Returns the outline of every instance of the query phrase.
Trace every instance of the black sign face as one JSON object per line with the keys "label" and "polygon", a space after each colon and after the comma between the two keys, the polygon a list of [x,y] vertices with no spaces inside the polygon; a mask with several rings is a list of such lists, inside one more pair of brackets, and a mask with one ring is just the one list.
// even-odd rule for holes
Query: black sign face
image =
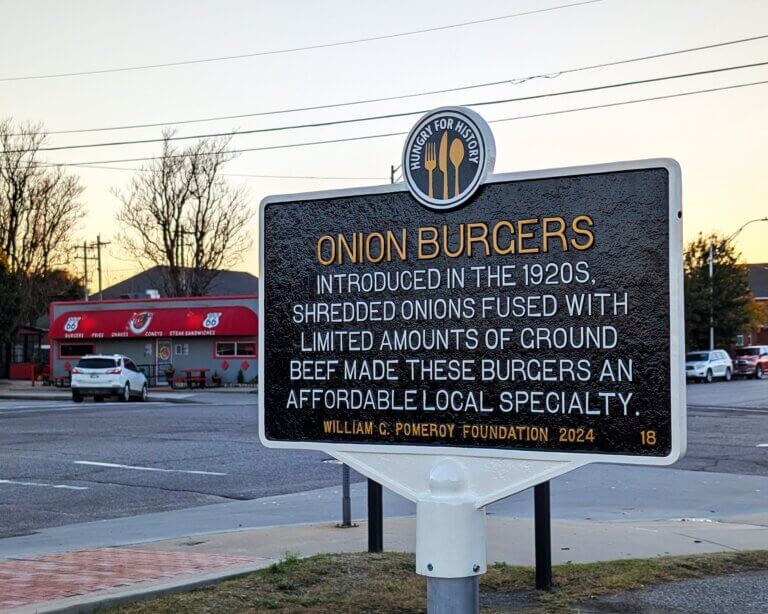
{"label": "black sign face", "polygon": [[414,446],[429,448],[610,455],[651,459],[678,455],[679,346],[680,324],[679,279],[670,279],[671,228],[671,167],[629,168],[509,180],[502,175],[479,187],[473,200],[461,210],[434,211],[419,205],[408,191],[395,191],[302,200],[267,200],[262,208],[262,425],[265,441],[321,445]]}

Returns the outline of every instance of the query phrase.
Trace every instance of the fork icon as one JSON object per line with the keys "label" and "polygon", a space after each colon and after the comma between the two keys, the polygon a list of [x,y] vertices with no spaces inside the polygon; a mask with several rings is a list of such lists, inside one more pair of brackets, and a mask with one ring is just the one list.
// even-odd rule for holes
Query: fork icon
{"label": "fork icon", "polygon": [[436,143],[426,143],[425,154],[423,166],[428,173],[428,194],[429,198],[433,198],[433,172],[437,166]]}

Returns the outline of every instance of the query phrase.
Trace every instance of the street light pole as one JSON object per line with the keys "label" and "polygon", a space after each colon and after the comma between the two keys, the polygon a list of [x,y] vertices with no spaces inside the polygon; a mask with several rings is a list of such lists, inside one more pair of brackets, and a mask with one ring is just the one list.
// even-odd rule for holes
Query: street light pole
{"label": "street light pole", "polygon": [[714,293],[713,271],[714,267],[714,244],[710,240],[709,251],[709,270],[710,292],[710,306],[709,329],[709,347],[710,351],[714,350]]}

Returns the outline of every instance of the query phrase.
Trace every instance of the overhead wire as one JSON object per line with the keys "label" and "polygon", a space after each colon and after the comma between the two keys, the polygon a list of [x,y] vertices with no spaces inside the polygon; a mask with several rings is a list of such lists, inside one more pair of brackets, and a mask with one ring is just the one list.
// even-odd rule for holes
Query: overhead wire
{"label": "overhead wire", "polygon": [[[669,99],[714,92],[731,90],[767,84],[768,80],[750,82],[695,90],[608,103],[598,104],[553,111],[488,120],[488,123],[498,123],[517,120],[541,117],[612,107]],[[304,142],[228,150],[228,153],[242,153],[286,149],[309,146],[351,142],[407,135],[409,131],[397,131],[386,133]],[[163,159],[163,155],[150,157],[128,158],[113,160],[86,162],[62,163],[50,163],[46,166],[58,166],[77,167],[90,165],[150,161]],[[166,156],[169,157],[183,157],[184,154]]]}
{"label": "overhead wire", "polygon": [[[382,176],[329,176],[307,175],[282,175],[260,174],[238,173],[221,173],[221,176],[231,177],[248,178],[285,179],[310,180],[344,180],[355,181],[384,180],[389,178]],[[152,172],[160,172],[153,169],[142,169],[122,167],[116,167],[100,165],[89,165],[83,168],[137,172],[141,170],[148,170]]]}
{"label": "overhead wire", "polygon": [[402,32],[327,43],[261,51],[242,54],[169,62],[102,69],[86,70],[44,74],[0,77],[0,82],[21,81],[83,76],[164,68],[243,59],[247,58],[277,55],[358,44],[381,40],[385,40],[453,29],[494,22],[530,15],[603,2],[605,0],[583,0],[581,1],[487,18]]}
{"label": "overhead wire", "polygon": [[[235,130],[226,132],[132,140],[44,147],[39,147],[34,150],[39,152],[83,149],[133,145],[210,138],[227,137],[325,127],[405,117],[427,113],[429,109],[418,110],[364,117],[322,121],[286,126],[276,126],[246,130]],[[766,66],[768,61],[716,68],[650,78],[568,90],[495,100],[464,103],[462,106],[477,107],[535,100],[599,91],[713,74]],[[24,153],[32,150],[17,149],[4,151],[0,153]]]}
{"label": "overhead wire", "polygon": [[[483,88],[507,84],[517,85],[537,79],[553,79],[563,75],[661,58],[746,43],[768,38],[768,34],[754,36],[664,52],[560,70],[552,72],[455,87],[424,91],[399,95],[372,98],[328,104],[280,109],[249,113],[162,122],[130,124],[113,126],[46,131],[48,135],[53,135],[140,129],[197,123],[250,118],[329,109],[406,99],[425,96]],[[19,133],[12,136],[22,136],[29,133]]]}

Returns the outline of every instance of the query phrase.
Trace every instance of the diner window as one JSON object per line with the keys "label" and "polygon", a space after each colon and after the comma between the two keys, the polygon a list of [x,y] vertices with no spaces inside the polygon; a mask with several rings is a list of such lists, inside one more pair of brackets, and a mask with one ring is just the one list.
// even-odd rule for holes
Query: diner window
{"label": "diner window", "polygon": [[253,341],[239,341],[235,342],[216,342],[216,357],[230,357],[234,356],[241,357],[256,357],[256,343]]}
{"label": "diner window", "polygon": [[256,342],[237,342],[237,356],[256,356]]}
{"label": "diner window", "polygon": [[21,342],[17,342],[13,344],[12,359],[12,363],[21,363],[25,362],[25,357],[24,344]]}
{"label": "diner window", "polygon": [[60,356],[63,358],[74,358],[94,353],[94,346],[91,344],[62,344],[60,347]]}
{"label": "diner window", "polygon": [[188,342],[183,344],[175,344],[175,356],[189,356],[189,346]]}

